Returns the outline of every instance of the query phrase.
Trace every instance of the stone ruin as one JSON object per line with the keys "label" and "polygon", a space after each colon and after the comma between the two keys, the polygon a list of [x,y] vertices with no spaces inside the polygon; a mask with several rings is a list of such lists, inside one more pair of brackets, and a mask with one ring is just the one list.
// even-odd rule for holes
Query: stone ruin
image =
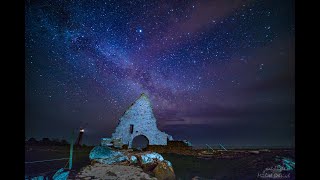
{"label": "stone ruin", "polygon": [[167,142],[173,140],[172,136],[165,133],[161,131],[157,128],[156,119],[153,113],[151,103],[149,99],[145,94],[141,94],[140,98],[139,98],[131,105],[120,119],[119,123],[115,130],[116,131],[112,134],[112,138],[102,138],[101,145],[105,145],[108,146],[112,145],[121,149],[122,145],[126,145],[130,148],[132,148],[132,143],[134,139],[138,136],[144,136],[148,141],[148,145],[167,145]]}

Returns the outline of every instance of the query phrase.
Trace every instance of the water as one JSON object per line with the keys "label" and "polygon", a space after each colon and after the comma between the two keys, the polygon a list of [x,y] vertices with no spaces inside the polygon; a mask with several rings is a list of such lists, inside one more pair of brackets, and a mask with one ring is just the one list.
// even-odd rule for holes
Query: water
{"label": "water", "polygon": [[[196,176],[203,180],[208,179],[212,180],[237,179],[244,179],[248,180],[255,179],[260,179],[256,176],[266,168],[271,167],[275,165],[275,160],[276,154],[272,153],[263,153],[256,155],[250,155],[243,157],[228,159],[206,158],[208,159],[199,158],[194,156],[190,156],[174,154],[162,154],[165,159],[171,161],[177,178],[177,180],[190,180]],[[288,179],[295,179],[295,174],[292,174]]]}

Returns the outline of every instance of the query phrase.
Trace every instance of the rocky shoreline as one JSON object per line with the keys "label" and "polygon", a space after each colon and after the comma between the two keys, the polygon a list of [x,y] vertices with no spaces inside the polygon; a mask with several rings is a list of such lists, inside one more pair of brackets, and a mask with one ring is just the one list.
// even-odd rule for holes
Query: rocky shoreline
{"label": "rocky shoreline", "polygon": [[76,174],[75,179],[82,180],[98,180],[107,179],[140,180],[157,180],[175,180],[175,174],[171,162],[166,160],[159,154],[155,152],[148,151],[144,152],[128,150],[117,150],[102,146],[96,146],[90,153],[89,157],[91,161],[91,164],[83,168]]}
{"label": "rocky shoreline", "polygon": [[[205,178],[220,179],[227,177],[245,177],[249,179],[258,175],[264,176],[269,173],[271,174],[269,169],[276,169],[280,170],[294,168],[294,150],[287,149],[255,149],[219,150],[198,149],[188,150],[182,150],[174,154],[170,148],[160,152],[160,148],[153,151],[140,151],[129,149],[109,148],[97,148],[91,147],[91,149],[82,150],[74,154],[74,158],[72,170],[64,169],[59,173],[55,171],[45,174],[40,172],[47,172],[46,166],[33,164],[33,171],[30,166],[27,172],[34,172],[37,176],[27,174],[24,179],[40,179],[40,175],[45,179],[52,179],[54,173],[62,177],[64,173],[69,172],[67,179],[162,179],[158,175],[162,173],[162,177],[170,175],[174,175],[176,179],[201,179]],[[62,157],[68,155],[67,148],[38,147],[26,148],[30,158],[33,155],[46,155],[48,159],[59,156]],[[64,162],[59,164],[55,163],[50,163],[50,168],[56,170],[64,166]],[[289,173],[291,177],[296,177],[293,170],[283,171],[282,176],[287,176]],[[37,156],[32,159],[27,160],[32,162]],[[173,167],[175,171],[169,169]]]}

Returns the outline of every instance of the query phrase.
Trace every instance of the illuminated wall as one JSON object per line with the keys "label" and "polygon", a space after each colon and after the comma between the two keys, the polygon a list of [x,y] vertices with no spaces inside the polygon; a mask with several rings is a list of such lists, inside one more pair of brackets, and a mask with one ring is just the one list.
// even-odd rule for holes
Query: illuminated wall
{"label": "illuminated wall", "polygon": [[157,127],[156,120],[153,113],[152,108],[150,101],[146,95],[142,94],[139,99],[135,101],[135,103],[131,106],[129,108],[120,119],[120,121],[115,131],[112,135],[112,139],[121,139],[123,144],[127,144],[130,149],[132,146],[132,141],[136,136],[143,135],[147,137],[149,141],[149,145],[167,145],[167,139],[172,140],[172,136],[160,131]]}

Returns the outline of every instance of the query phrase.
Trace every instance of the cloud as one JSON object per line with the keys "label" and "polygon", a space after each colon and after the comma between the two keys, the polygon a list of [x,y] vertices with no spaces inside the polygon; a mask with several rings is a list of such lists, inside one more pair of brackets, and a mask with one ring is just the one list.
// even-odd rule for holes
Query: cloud
{"label": "cloud", "polygon": [[[224,124],[241,123],[249,121],[256,121],[254,123],[260,122],[264,121],[268,123],[272,123],[274,119],[286,117],[290,117],[294,112],[294,104],[280,104],[269,102],[258,102],[257,104],[253,104],[249,106],[229,107],[225,107],[218,104],[212,105],[205,108],[201,108],[193,107],[187,111],[182,113],[178,110],[174,111],[163,111],[157,114],[157,118],[165,125],[198,124],[218,124],[222,125]],[[274,118],[276,114],[277,118]]]}

